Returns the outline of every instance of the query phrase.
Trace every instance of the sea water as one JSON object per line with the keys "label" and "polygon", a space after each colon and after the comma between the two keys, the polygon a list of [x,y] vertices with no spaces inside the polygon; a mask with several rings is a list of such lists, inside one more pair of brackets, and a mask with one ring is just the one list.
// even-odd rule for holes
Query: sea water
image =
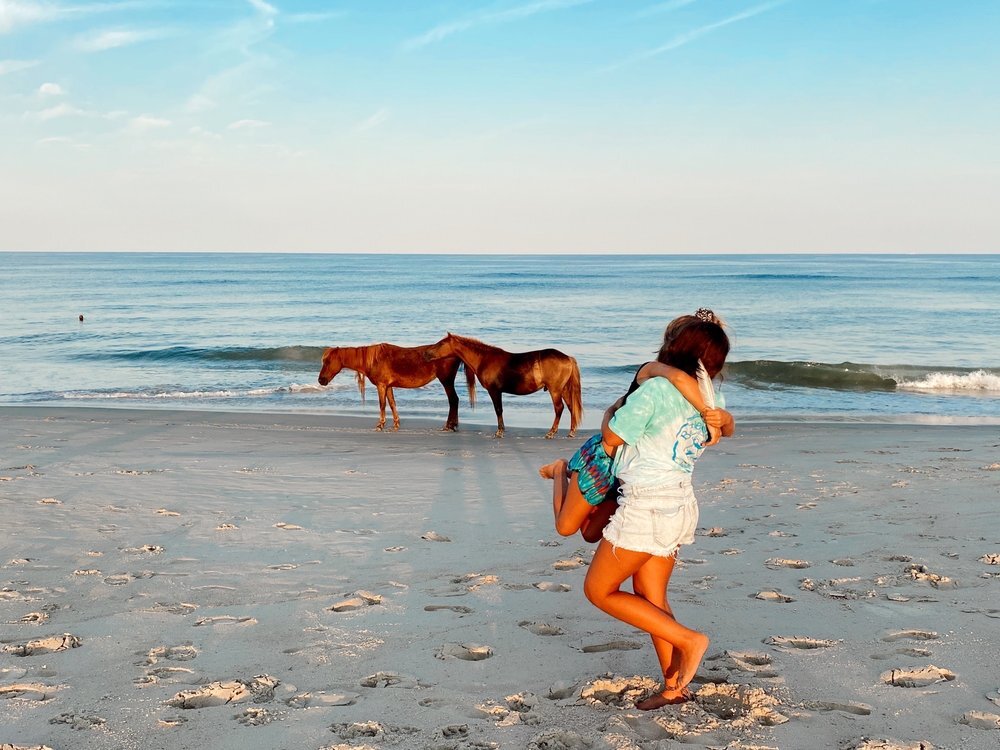
{"label": "sea water", "polygon": [[[709,306],[725,319],[733,346],[720,386],[738,420],[833,420],[1000,424],[1000,257],[980,255],[705,255],[611,256],[481,255],[0,253],[0,404],[94,406],[360,414],[378,418],[374,388],[363,404],[353,376],[346,371],[325,388],[316,383],[324,347],[387,342],[408,346],[433,343],[450,330],[514,352],[554,346],[579,360],[587,429],[598,426],[603,409],[626,389],[637,366],[655,357],[665,325],[675,316]],[[445,419],[448,405],[441,386],[434,380],[425,388],[395,391],[401,418]],[[553,419],[550,398],[541,393],[503,398],[507,427],[547,427]],[[488,397],[480,388],[478,408],[471,410],[462,375],[458,380],[462,424],[489,427],[496,423]]]}

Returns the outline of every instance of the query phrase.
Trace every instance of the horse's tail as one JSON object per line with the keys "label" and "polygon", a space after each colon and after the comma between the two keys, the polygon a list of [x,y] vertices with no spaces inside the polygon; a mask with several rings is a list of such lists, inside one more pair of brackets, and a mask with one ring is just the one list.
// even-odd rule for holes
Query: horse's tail
{"label": "horse's tail", "polygon": [[362,403],[366,402],[365,401],[365,393],[366,381],[364,373],[360,370],[356,370],[356,380],[358,385]]}
{"label": "horse's tail", "polygon": [[571,417],[571,429],[574,429],[580,423],[583,412],[581,378],[578,364],[575,358],[570,357],[571,363],[571,371],[568,383],[568,394],[569,398],[567,399]]}
{"label": "horse's tail", "polygon": [[465,372],[466,376],[470,406],[474,409],[476,405],[476,390],[475,386],[476,382],[476,373],[469,365],[463,362],[462,366]]}

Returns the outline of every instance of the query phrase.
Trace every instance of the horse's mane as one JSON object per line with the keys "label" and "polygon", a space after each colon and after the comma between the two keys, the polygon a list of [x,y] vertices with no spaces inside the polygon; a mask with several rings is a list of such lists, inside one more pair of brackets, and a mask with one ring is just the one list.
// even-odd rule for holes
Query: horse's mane
{"label": "horse's mane", "polygon": [[503,350],[498,347],[488,344],[476,338],[450,333],[452,337],[459,339],[464,343],[481,352],[485,351],[494,352]]}

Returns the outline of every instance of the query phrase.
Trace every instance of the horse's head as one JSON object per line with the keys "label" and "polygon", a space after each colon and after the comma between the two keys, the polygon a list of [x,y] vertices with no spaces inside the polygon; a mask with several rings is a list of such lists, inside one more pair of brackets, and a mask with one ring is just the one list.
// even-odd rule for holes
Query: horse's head
{"label": "horse's head", "polygon": [[424,352],[424,357],[425,361],[430,361],[454,355],[452,343],[453,334],[448,332],[444,338],[426,348]]}
{"label": "horse's head", "polygon": [[322,367],[318,377],[319,384],[325,386],[329,384],[339,372],[344,368],[340,356],[338,347],[332,347],[325,350],[322,360]]}

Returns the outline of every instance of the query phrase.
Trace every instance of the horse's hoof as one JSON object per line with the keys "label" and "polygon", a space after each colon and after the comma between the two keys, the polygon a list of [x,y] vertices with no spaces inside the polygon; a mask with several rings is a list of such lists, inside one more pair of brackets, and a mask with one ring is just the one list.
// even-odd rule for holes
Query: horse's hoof
{"label": "horse's hoof", "polygon": [[447,431],[455,432],[459,431],[457,425],[446,425],[440,429],[442,429],[442,431]]}
{"label": "horse's hoof", "polygon": [[545,435],[546,440],[547,439],[553,439],[556,433],[554,432],[550,432]]}
{"label": "horse's hoof", "polygon": [[376,431],[383,431],[384,429],[384,425],[378,424],[380,425],[376,425],[375,430]]}

